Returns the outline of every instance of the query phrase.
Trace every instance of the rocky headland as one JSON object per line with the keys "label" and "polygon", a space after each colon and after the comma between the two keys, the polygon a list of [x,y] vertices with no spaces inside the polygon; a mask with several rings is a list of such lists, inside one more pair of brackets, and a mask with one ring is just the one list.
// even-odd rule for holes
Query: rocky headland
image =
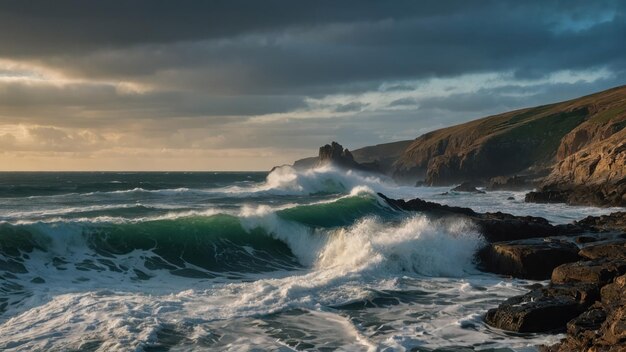
{"label": "rocky headland", "polygon": [[361,148],[341,157],[345,148],[334,142],[321,148],[319,156],[295,161],[295,168],[313,167],[328,160],[343,167],[383,173],[391,176],[399,182],[429,186],[454,186],[468,182],[484,185],[487,191],[504,190],[528,190],[527,202],[553,202],[602,206],[626,206],[626,85],[564,102],[508,112],[429,132],[413,140],[402,141]]}

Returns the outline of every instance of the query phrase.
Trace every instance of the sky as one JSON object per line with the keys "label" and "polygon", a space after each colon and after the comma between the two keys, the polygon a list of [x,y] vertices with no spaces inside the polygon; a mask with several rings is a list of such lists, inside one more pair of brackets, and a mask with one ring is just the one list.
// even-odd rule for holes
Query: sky
{"label": "sky", "polygon": [[22,1],[0,0],[0,170],[263,170],[316,154],[318,147],[334,140],[351,149],[375,144],[415,138],[431,130],[514,109],[561,101],[626,84],[626,1],[519,1],[515,0],[453,1],[336,1],[254,0],[200,1],[118,0],[96,1]]}

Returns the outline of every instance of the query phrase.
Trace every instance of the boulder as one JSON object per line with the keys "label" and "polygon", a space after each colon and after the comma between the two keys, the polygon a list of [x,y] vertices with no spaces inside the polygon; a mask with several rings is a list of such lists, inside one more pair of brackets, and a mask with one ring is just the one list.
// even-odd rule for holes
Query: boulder
{"label": "boulder", "polygon": [[618,259],[622,259],[626,260],[626,240],[620,240],[616,241],[588,246],[580,250],[579,255],[588,259],[611,258]]}
{"label": "boulder", "polygon": [[539,280],[549,279],[553,269],[562,264],[576,261],[580,259],[578,253],[579,249],[575,244],[563,241],[540,239],[517,240],[519,241],[499,242],[490,244],[479,252],[479,257],[485,270],[500,274],[508,275],[519,278]]}
{"label": "boulder", "polygon": [[497,308],[489,310],[484,319],[490,325],[505,330],[524,333],[563,331],[567,322],[584,312],[598,297],[598,286],[591,284],[569,284],[567,285],[553,285],[549,287],[532,290],[527,294],[510,298],[504,302]]}
{"label": "boulder", "polygon": [[596,284],[602,286],[612,282],[615,277],[622,275],[626,273],[626,260],[613,260],[602,258],[589,261],[582,261],[564,264],[559,266],[553,270],[551,277],[552,282],[558,284],[579,282]]}
{"label": "boulder", "polygon": [[567,203],[570,193],[569,191],[555,190],[543,190],[539,191],[528,192],[525,196],[525,202],[536,203]]}

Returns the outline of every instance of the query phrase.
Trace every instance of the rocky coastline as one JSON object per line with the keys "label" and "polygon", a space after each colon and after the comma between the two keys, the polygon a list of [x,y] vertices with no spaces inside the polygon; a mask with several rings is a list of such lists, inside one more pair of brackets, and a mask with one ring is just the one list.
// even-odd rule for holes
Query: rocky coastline
{"label": "rocky coastline", "polygon": [[608,215],[587,218],[565,225],[553,225],[541,217],[519,216],[503,213],[478,213],[471,209],[444,205],[419,199],[405,200],[391,199],[379,193],[380,197],[393,208],[424,213],[437,218],[450,217],[467,219],[476,224],[485,236],[488,244],[477,253],[476,260],[481,270],[513,278],[550,281],[546,284],[538,283],[532,286],[528,293],[508,299],[487,312],[484,317],[485,323],[495,328],[517,333],[566,333],[566,337],[556,345],[539,347],[546,352],[585,351],[626,351],[626,212],[615,212]]}

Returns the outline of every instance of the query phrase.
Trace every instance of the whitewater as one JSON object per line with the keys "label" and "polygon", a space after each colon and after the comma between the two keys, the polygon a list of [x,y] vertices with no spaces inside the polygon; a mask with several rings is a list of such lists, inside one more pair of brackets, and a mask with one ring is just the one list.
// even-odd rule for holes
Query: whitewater
{"label": "whitewater", "polygon": [[473,255],[485,243],[481,233],[472,223],[462,220],[432,219],[423,214],[394,210],[376,195],[378,191],[392,198],[412,199],[416,197],[445,204],[470,207],[479,212],[496,211],[545,217],[553,223],[567,223],[584,217],[609,213],[617,209],[524,203],[524,192],[455,193],[443,188],[400,186],[389,178],[326,167],[303,171],[286,166],[267,172],[139,173],[0,173],[0,350],[158,351],[266,351],[335,351],[535,351],[538,344],[558,342],[559,335],[512,334],[489,327],[482,320],[484,313],[506,298],[525,292],[534,281],[507,278],[478,271]]}

